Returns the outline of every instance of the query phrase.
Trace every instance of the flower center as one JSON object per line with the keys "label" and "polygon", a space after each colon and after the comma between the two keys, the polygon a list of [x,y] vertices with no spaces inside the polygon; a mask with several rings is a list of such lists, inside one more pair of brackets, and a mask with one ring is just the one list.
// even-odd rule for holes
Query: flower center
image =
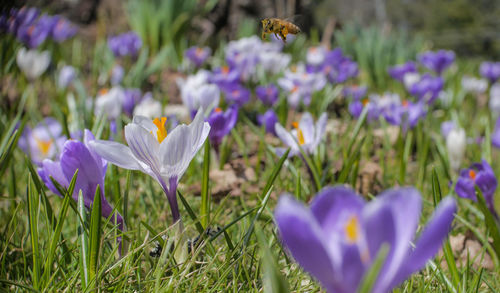
{"label": "flower center", "polygon": [[203,53],[203,49],[199,47],[197,49],[196,47],[195,53],[199,58]]}
{"label": "flower center", "polygon": [[297,137],[299,144],[300,145],[304,145],[305,141],[304,136],[302,131],[299,127],[299,123],[297,122],[292,122],[292,126],[296,129],[297,129]]}
{"label": "flower center", "polygon": [[230,93],[234,96],[238,96],[239,94],[239,90],[234,90]]}
{"label": "flower center", "polygon": [[409,106],[409,102],[407,100],[403,100],[402,103],[403,107],[407,108]]}
{"label": "flower center", "polygon": [[359,238],[358,219],[356,216],[352,216],[347,222],[344,227],[345,237],[346,235],[347,240],[349,243],[353,243],[357,242],[358,238]]}
{"label": "flower center", "polygon": [[41,140],[35,137],[35,141],[38,148],[43,155],[43,156],[47,156],[53,141],[51,140],[53,139],[45,140]]}
{"label": "flower center", "polygon": [[294,93],[298,91],[299,89],[300,88],[296,85],[292,88],[291,92]]}
{"label": "flower center", "polygon": [[367,98],[363,99],[362,102],[363,106],[365,106],[369,103],[369,99]]}
{"label": "flower center", "polygon": [[468,174],[470,178],[470,179],[475,180],[476,176],[476,172],[473,170],[469,170],[469,174]]}
{"label": "flower center", "polygon": [[107,88],[102,88],[104,89],[100,89],[98,93],[100,97],[101,96],[107,94],[109,91]]}
{"label": "flower center", "polygon": [[217,113],[223,112],[222,111],[222,109],[218,107],[213,110]]}
{"label": "flower center", "polygon": [[27,32],[30,37],[31,37],[34,31],[35,27],[36,26],[32,25],[28,28],[28,32]]}
{"label": "flower center", "polygon": [[153,122],[157,127],[158,128],[157,133],[157,139],[160,144],[167,136],[167,131],[165,127],[165,126],[167,119],[166,117],[162,117],[160,118],[155,118],[153,121]]}
{"label": "flower center", "polygon": [[222,69],[222,73],[226,75],[230,72],[228,71],[230,71],[228,66],[223,66]]}

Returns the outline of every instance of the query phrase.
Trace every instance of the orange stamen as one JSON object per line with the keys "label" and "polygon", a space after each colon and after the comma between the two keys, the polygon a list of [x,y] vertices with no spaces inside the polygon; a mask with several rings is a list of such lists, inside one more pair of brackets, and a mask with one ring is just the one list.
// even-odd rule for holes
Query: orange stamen
{"label": "orange stamen", "polygon": [[369,99],[367,98],[363,99],[362,102],[363,106],[365,106],[369,103]]}
{"label": "orange stamen", "polygon": [[38,148],[44,156],[47,156],[48,153],[52,144],[52,139],[46,140],[46,141],[35,138],[35,141]]}
{"label": "orange stamen", "polygon": [[299,89],[300,88],[296,85],[292,88],[291,92],[294,93],[298,91]]}
{"label": "orange stamen", "polygon": [[407,100],[403,100],[402,103],[403,107],[407,108],[409,106],[409,102]]}
{"label": "orange stamen", "polygon": [[222,73],[224,74],[228,74],[229,72],[230,71],[228,66],[223,66],[222,69]]}
{"label": "orange stamen", "polygon": [[104,89],[100,89],[98,93],[100,94],[98,95],[104,95],[108,93],[110,91],[106,88],[102,88]]}
{"label": "orange stamen", "polygon": [[222,112],[222,109],[218,107],[213,110],[217,113]]}
{"label": "orange stamen", "polygon": [[469,170],[469,175],[470,179],[475,180],[476,174],[477,173],[473,170]]}
{"label": "orange stamen", "polygon": [[165,124],[167,119],[166,117],[162,117],[160,118],[155,118],[153,121],[153,122],[157,127],[158,128],[157,133],[157,139],[160,144],[167,136],[167,131],[165,127]]}

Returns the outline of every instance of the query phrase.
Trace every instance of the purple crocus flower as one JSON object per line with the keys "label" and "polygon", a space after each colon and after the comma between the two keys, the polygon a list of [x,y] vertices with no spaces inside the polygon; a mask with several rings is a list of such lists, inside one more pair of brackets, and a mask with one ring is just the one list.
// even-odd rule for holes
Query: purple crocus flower
{"label": "purple crocus flower", "polygon": [[132,116],[135,106],[140,102],[142,98],[142,94],[140,89],[134,88],[128,88],[130,89],[125,89],[122,97],[123,99],[122,105],[124,113],[129,116]]}
{"label": "purple crocus flower", "polygon": [[67,139],[62,133],[62,126],[56,119],[49,117],[38,123],[32,130],[30,127],[26,127],[18,143],[19,147],[27,154],[35,164],[40,165],[44,159],[55,159],[61,151],[64,143]]}
{"label": "purple crocus flower", "polygon": [[30,48],[36,48],[45,41],[48,36],[50,36],[53,27],[55,23],[55,19],[53,17],[46,15],[42,15],[37,21],[32,23],[28,24],[21,25],[17,31],[17,36],[18,40]]}
{"label": "purple crocus flower", "polygon": [[275,112],[271,109],[269,109],[263,114],[262,115],[258,114],[257,116],[257,120],[259,125],[264,125],[267,133],[272,133],[270,134],[276,135],[275,126],[276,123],[278,123],[278,118]]}
{"label": "purple crocus flower", "polygon": [[[309,209],[288,195],[281,196],[275,211],[275,219],[282,242],[302,268],[320,282],[327,292],[356,292],[362,280],[372,265],[383,244],[388,245],[388,253],[371,292],[388,292],[411,275],[424,267],[427,261],[437,253],[449,231],[456,211],[456,201],[451,197],[445,197],[437,207],[432,218],[416,241],[415,234],[418,226],[422,204],[420,193],[415,188],[398,188],[387,190],[368,203],[352,189],[342,186],[326,187],[315,196]],[[416,248],[412,249],[411,242],[415,242]]]}
{"label": "purple crocus flower", "polygon": [[238,108],[234,105],[228,108],[225,112],[219,108],[215,108],[212,112],[206,119],[210,126],[209,140],[214,146],[217,151],[220,144],[221,144],[224,137],[229,134],[236,124],[238,116]]}
{"label": "purple crocus flower", "polygon": [[108,47],[113,53],[115,57],[119,57],[130,56],[134,57],[137,56],[138,52],[142,46],[142,41],[140,37],[135,32],[132,31],[125,33],[112,37],[108,37]]}
{"label": "purple crocus flower", "polygon": [[115,86],[121,83],[125,74],[124,68],[121,65],[117,64],[111,69],[110,81],[112,86]]}
{"label": "purple crocus flower", "polygon": [[500,117],[499,117],[496,122],[495,127],[491,135],[492,145],[497,148],[500,148]]}
{"label": "purple crocus flower", "polygon": [[414,128],[417,124],[427,113],[424,104],[421,102],[414,103],[404,100],[399,103],[393,104],[381,111],[386,121],[393,125],[401,126],[403,133],[410,129]]}
{"label": "purple crocus flower", "polygon": [[321,69],[322,69],[322,73],[326,76],[329,81],[333,83],[340,83],[344,82],[348,79],[357,76],[358,72],[358,67],[356,62],[352,61],[349,57],[345,56],[340,48],[335,48],[334,50],[330,51],[326,54],[325,62]]}
{"label": "purple crocus flower", "polygon": [[234,68],[231,68],[227,66],[222,66],[224,67],[219,67],[215,69],[209,77],[208,80],[210,82],[216,84],[220,87],[222,87],[239,82],[240,78],[240,74],[238,70]]}
{"label": "purple crocus flower", "polygon": [[257,86],[255,92],[256,90],[256,95],[258,99],[262,101],[265,105],[270,106],[274,105],[277,101],[278,100],[279,90],[274,84],[270,84],[266,86]]}
{"label": "purple crocus flower", "polygon": [[418,61],[424,66],[440,75],[454,62],[455,58],[455,53],[452,51],[440,50],[436,52],[428,51],[423,53],[418,56]]}
{"label": "purple crocus flower", "polygon": [[490,165],[483,159],[481,162],[472,164],[469,168],[461,170],[460,175],[455,186],[455,191],[458,196],[476,201],[477,200],[476,196],[475,187],[476,186],[480,189],[490,210],[494,212],[494,194],[497,187],[497,179]]}
{"label": "purple crocus flower", "polygon": [[500,77],[500,62],[482,62],[480,66],[479,71],[481,76],[487,79],[492,83],[496,82]]}
{"label": "purple crocus flower", "polygon": [[[104,194],[104,180],[107,166],[107,162],[91,149],[89,147],[89,142],[94,140],[94,136],[89,130],[85,130],[83,142],[75,140],[67,140],[64,145],[59,161],[54,161],[46,158],[38,170],[40,176],[47,187],[57,195],[62,196],[52,182],[50,177],[67,189],[74,173],[79,170],[74,190],[72,196],[75,201],[78,201],[78,195],[80,191],[82,192],[85,206],[90,209],[93,203],[97,186],[99,185],[101,198],[102,216],[107,218],[112,215],[113,209],[107,200]],[[115,212],[112,219],[116,216],[115,224],[123,231],[124,227],[124,222],[122,216],[117,212]]]}
{"label": "purple crocus flower", "polygon": [[367,91],[367,87],[365,86],[359,86],[355,85],[353,86],[349,86],[344,88],[343,91],[344,96],[352,98],[354,101],[358,101],[360,100],[366,95]]}
{"label": "purple crocus flower", "polygon": [[54,17],[54,21],[53,26],[51,32],[51,36],[53,40],[59,43],[60,43],[74,36],[77,32],[77,27],[65,18],[61,16],[57,15],[55,16]]}
{"label": "purple crocus flower", "polygon": [[13,35],[17,36],[18,30],[21,26],[29,26],[34,23],[40,14],[40,10],[33,7],[29,8],[27,7],[23,7],[19,10],[15,9],[11,9],[9,18],[8,23],[9,26],[7,31]]}
{"label": "purple crocus flower", "polygon": [[185,51],[185,57],[189,59],[196,67],[201,67],[210,56],[211,54],[211,49],[208,47],[198,47],[195,46],[191,47]]}
{"label": "purple crocus flower", "polygon": [[417,73],[417,67],[414,61],[409,61],[406,63],[402,64],[393,66],[388,69],[388,73],[389,73],[391,77],[403,83],[404,81],[404,76],[409,73]]}
{"label": "purple crocus flower", "polygon": [[57,84],[59,89],[64,89],[66,88],[72,83],[76,76],[76,71],[74,67],[69,65],[64,66],[60,69]]}
{"label": "purple crocus flower", "polygon": [[245,87],[239,83],[236,83],[232,84],[226,85],[222,87],[221,88],[225,95],[226,101],[229,103],[235,104],[240,107],[244,105],[250,100],[250,96],[251,94],[249,90]]}
{"label": "purple crocus flower", "polygon": [[419,99],[424,101],[430,105],[439,95],[443,87],[444,83],[443,79],[440,77],[434,77],[429,74],[425,74],[420,77],[420,80],[412,84],[409,89],[410,94],[411,94]]}
{"label": "purple crocus flower", "polygon": [[454,121],[450,120],[451,121],[446,121],[441,123],[441,133],[445,139],[448,135],[453,129],[457,128],[456,124]]}

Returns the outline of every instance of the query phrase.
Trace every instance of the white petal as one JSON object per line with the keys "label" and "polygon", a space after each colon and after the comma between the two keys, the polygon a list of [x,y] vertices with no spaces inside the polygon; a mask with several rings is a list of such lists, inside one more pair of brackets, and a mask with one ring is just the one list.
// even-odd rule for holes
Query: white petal
{"label": "white petal", "polygon": [[302,115],[299,125],[299,129],[300,128],[303,134],[305,143],[309,144],[314,142],[315,132],[314,122],[312,117],[310,113],[307,112]]}
{"label": "white petal", "polygon": [[140,125],[132,123],[125,126],[125,137],[132,153],[135,157],[151,168],[154,173],[158,174],[160,173],[159,150],[159,144],[155,136],[150,133],[150,132]]}
{"label": "white petal", "polygon": [[190,155],[192,146],[190,145],[191,141],[191,132],[187,125],[182,124],[176,127],[167,137],[160,146],[160,153],[162,165],[161,173],[163,177],[169,178],[175,176],[179,179],[187,168],[192,157]]}
{"label": "white petal", "polygon": [[133,123],[137,124],[143,127],[148,131],[153,132],[156,136],[157,127],[152,121],[152,120],[147,117],[139,115],[137,115],[133,117]]}
{"label": "white petal", "polygon": [[293,137],[291,133],[287,132],[279,123],[276,123],[275,126],[276,135],[282,140],[284,144],[291,148],[293,149],[291,150],[297,150],[298,148],[298,146]]}
{"label": "white petal", "polygon": [[88,141],[89,147],[104,159],[111,163],[116,165],[122,168],[133,170],[142,170],[142,169],[137,160],[128,147],[122,144],[115,142],[111,141],[97,140]]}

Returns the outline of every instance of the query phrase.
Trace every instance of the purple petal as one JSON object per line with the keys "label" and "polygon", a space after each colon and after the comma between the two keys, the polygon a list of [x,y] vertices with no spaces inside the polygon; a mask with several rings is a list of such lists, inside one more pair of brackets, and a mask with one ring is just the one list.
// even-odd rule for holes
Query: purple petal
{"label": "purple petal", "polygon": [[332,261],[321,237],[322,232],[316,220],[309,210],[301,204],[297,202],[288,195],[283,195],[280,199],[275,211],[275,218],[283,244],[287,247],[297,262],[308,272],[323,284],[326,288],[330,288],[334,287],[335,273]]}

